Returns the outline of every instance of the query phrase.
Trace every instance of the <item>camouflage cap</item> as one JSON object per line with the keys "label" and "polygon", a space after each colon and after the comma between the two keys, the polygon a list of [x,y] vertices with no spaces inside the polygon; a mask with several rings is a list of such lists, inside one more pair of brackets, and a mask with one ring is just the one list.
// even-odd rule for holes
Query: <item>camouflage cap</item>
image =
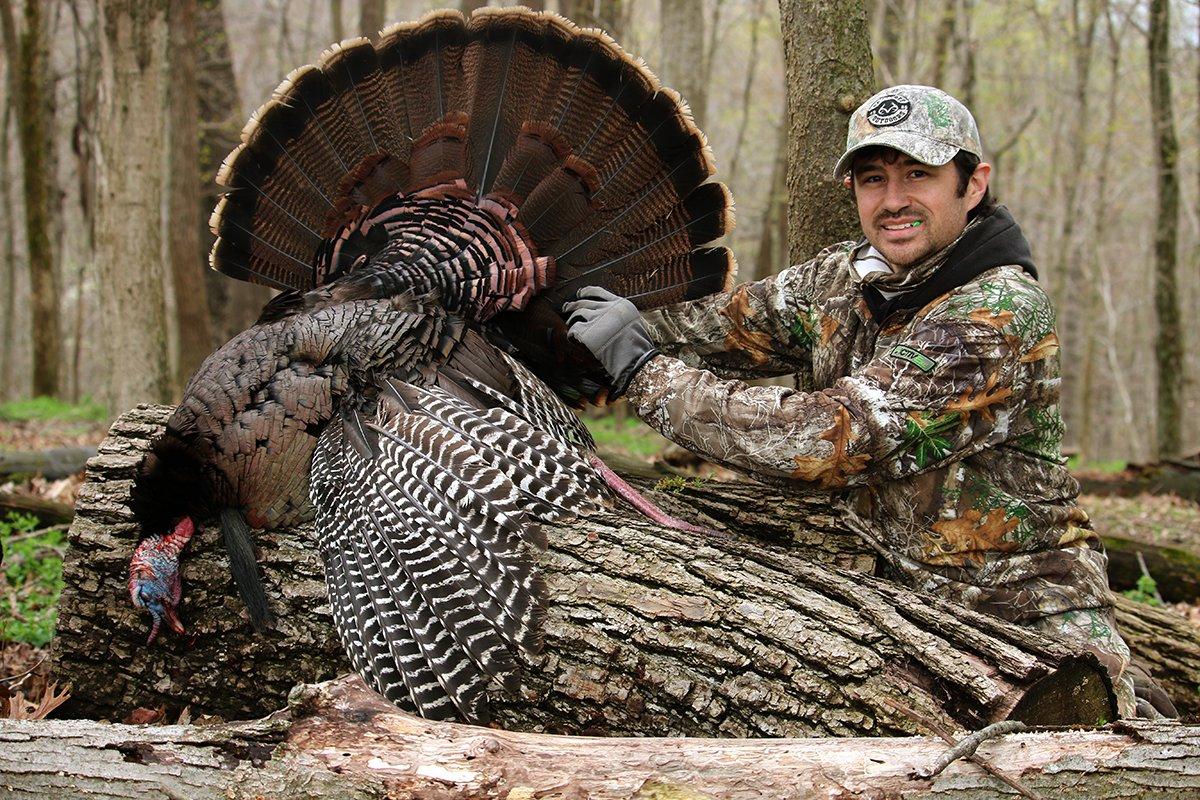
{"label": "camouflage cap", "polygon": [[849,122],[846,149],[835,167],[834,178],[841,179],[849,169],[855,152],[869,146],[884,146],[894,148],[925,164],[941,165],[949,162],[962,149],[982,158],[980,139],[974,118],[964,105],[948,94],[936,88],[917,85],[900,85],[883,90],[870,98],[855,111]]}

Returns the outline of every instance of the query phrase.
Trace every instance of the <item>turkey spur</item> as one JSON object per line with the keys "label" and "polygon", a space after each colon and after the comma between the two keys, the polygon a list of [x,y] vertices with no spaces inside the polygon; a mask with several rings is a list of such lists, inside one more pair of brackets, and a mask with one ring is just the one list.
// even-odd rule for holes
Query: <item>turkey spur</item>
{"label": "turkey spur", "polygon": [[519,686],[518,658],[539,651],[545,591],[535,565],[543,540],[538,524],[600,509],[622,495],[660,523],[692,527],[648,505],[596,458],[592,438],[568,407],[611,398],[607,375],[587,351],[567,338],[562,306],[583,286],[598,285],[650,309],[726,289],[734,266],[726,248],[705,246],[732,226],[730,197],[713,173],[708,147],[680,99],[600,31],[580,30],[555,14],[485,8],[468,19],[453,11],[386,29],[375,46],[365,39],[347,40],[291,74],[251,119],[217,177],[227,191],[212,214],[212,268],[232,277],[281,289],[254,325],[214,353],[198,370],[139,474],[132,500],[144,535],[130,566],[130,595],[153,618],[152,640],[163,622],[180,632],[178,555],[201,520],[219,518],[236,584],[258,629],[271,623],[248,531],[314,520],[334,621],[355,670],[392,702],[431,718],[483,718],[485,688]]}

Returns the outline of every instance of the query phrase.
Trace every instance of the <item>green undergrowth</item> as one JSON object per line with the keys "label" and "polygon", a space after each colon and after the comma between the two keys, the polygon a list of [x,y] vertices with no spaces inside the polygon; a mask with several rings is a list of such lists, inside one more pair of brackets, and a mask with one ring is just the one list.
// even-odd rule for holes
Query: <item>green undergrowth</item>
{"label": "green undergrowth", "polygon": [[620,421],[614,414],[601,417],[584,419],[600,450],[615,451],[639,458],[649,460],[661,453],[669,442],[633,416]]}
{"label": "green undergrowth", "polygon": [[1110,474],[1120,473],[1127,468],[1127,462],[1122,459],[1100,460],[1089,460],[1082,463],[1078,456],[1073,456],[1068,459],[1067,467],[1072,473],[1077,471]]}
{"label": "green undergrowth", "polygon": [[25,642],[38,647],[46,645],[53,635],[57,614],[57,603],[62,590],[62,558],[66,542],[66,530],[63,526],[39,529],[37,517],[10,511],[0,522],[0,543],[3,547],[4,579],[0,586],[0,641]]}
{"label": "green undergrowth", "polygon": [[0,403],[0,420],[16,422],[37,421],[94,422],[104,422],[108,417],[103,405],[85,397],[80,403],[74,404],[57,399],[43,396],[34,398]]}
{"label": "green undergrowth", "polygon": [[1152,606],[1162,606],[1162,600],[1160,599],[1155,579],[1149,575],[1145,574],[1139,577],[1135,588],[1121,592],[1124,596],[1132,600]]}

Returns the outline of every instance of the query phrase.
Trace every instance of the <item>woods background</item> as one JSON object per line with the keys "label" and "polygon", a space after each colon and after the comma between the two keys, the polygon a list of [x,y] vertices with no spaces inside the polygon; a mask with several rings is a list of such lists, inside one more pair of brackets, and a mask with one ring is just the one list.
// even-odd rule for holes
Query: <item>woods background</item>
{"label": "woods background", "polygon": [[[1182,0],[550,0],[545,7],[608,31],[688,100],[737,202],[738,225],[730,240],[744,279],[763,277],[834,241],[826,234],[848,224],[823,204],[797,202],[788,210],[788,197],[812,196],[805,180],[826,183],[840,142],[802,163],[795,153],[789,178],[784,39],[826,48],[818,69],[793,76],[792,144],[806,133],[803,100],[836,102],[839,81],[860,71],[878,88],[896,83],[936,83],[964,101],[976,113],[988,158],[995,166],[995,193],[1011,208],[1032,243],[1043,282],[1059,306],[1068,446],[1085,459],[1146,459],[1200,448],[1200,331],[1190,321],[1200,301],[1200,8]],[[207,217],[216,197],[214,171],[259,103],[298,64],[311,63],[326,44],[397,21],[415,19],[438,4],[414,0],[1,0],[3,118],[0,123],[0,401],[46,394],[76,401],[93,396],[114,414],[142,401],[174,401],[187,375],[210,350],[250,323],[269,294],[207,271]],[[842,32],[865,26],[873,49],[873,64],[855,57]],[[818,18],[846,21],[834,34],[811,26]],[[833,91],[834,101],[807,94],[802,81]],[[847,94],[843,118],[863,97]]]}

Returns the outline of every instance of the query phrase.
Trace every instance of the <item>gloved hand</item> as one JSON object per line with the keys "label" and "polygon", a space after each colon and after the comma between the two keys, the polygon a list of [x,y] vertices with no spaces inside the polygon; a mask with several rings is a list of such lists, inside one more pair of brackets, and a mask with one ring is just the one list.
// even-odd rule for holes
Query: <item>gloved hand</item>
{"label": "gloved hand", "polygon": [[564,304],[563,309],[570,314],[568,321],[568,337],[579,342],[589,349],[612,379],[614,397],[622,394],[638,370],[659,351],[652,340],[636,306],[629,300],[618,296],[601,287],[591,286],[580,290],[576,300]]}

